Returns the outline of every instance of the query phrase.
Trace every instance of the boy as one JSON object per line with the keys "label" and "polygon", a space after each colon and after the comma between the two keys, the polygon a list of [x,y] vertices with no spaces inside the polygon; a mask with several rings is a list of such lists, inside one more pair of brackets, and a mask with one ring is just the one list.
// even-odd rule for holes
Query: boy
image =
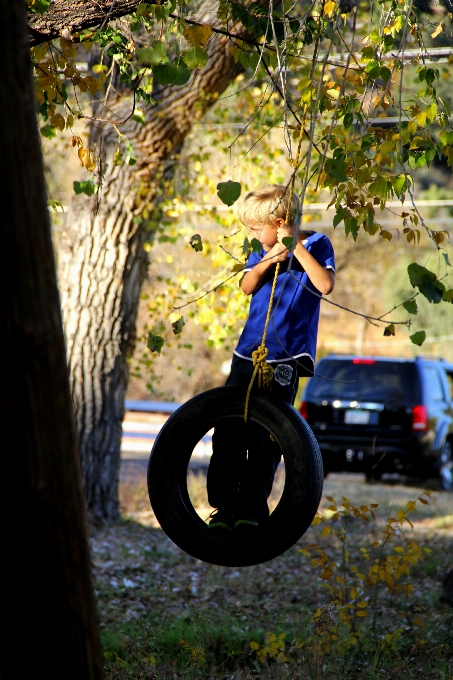
{"label": "boy", "polygon": [[[273,366],[272,394],[293,405],[297,390],[299,377],[313,375],[321,294],[330,294],[335,284],[335,268],[333,248],[327,237],[312,231],[306,232],[300,230],[301,206],[298,196],[293,194],[287,224],[286,219],[289,201],[289,188],[281,185],[264,185],[247,194],[239,209],[239,218],[262,245],[262,251],[252,253],[245,267],[241,286],[244,293],[252,296],[249,315],[234,353],[230,375],[226,384],[248,387],[253,373],[252,352],[260,346],[277,262],[281,263],[265,345],[269,351],[266,361]],[[213,451],[207,477],[208,501],[215,509],[208,528],[225,530],[257,527],[269,516],[267,500],[272,488],[273,478],[281,457],[280,448],[271,440],[268,432],[253,422],[242,423],[237,418],[220,420],[213,435]],[[281,243],[284,237],[291,237],[295,246],[292,253]]]}

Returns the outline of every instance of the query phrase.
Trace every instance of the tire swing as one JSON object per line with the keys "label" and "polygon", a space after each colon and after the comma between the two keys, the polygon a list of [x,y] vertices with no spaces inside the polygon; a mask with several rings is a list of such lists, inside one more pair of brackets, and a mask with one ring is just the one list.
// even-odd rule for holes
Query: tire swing
{"label": "tire swing", "polygon": [[[251,391],[256,379],[259,388],[271,388],[273,369],[267,362],[266,338],[280,266],[277,262],[261,344],[252,354],[254,372],[248,387],[226,386],[207,391],[191,399],[172,414],[158,435],[151,453],[148,468],[148,492],[155,515],[165,533],[181,548],[189,554],[203,561],[224,566],[247,566],[264,562],[274,558],[293,546],[309,527],[316,513],[321,497],[323,485],[323,468],[320,450],[312,431],[300,414],[289,404],[261,391]],[[282,496],[276,508],[265,522],[245,534],[234,530],[230,532],[211,529],[197,514],[191,502],[187,487],[187,471],[191,455],[197,443],[208,431],[226,418],[239,418],[243,422],[252,421],[267,430],[282,452],[285,464],[285,482]],[[291,183],[286,221],[288,221],[300,155],[304,127],[301,123],[298,147]]]}
{"label": "tire swing", "polygon": [[207,391],[189,400],[172,414],[157,436],[148,464],[148,492],[153,511],[163,530],[175,544],[192,556],[206,562],[224,566],[247,566],[264,562],[274,558],[293,546],[309,527],[316,513],[321,497],[323,485],[323,471],[320,450],[312,431],[296,409],[285,402],[262,392],[254,393],[249,404],[249,419],[267,429],[282,450],[285,466],[285,482],[282,496],[277,506],[268,519],[257,528],[245,533],[211,530],[196,512],[190,500],[187,485],[187,471],[191,455],[198,441],[212,428],[224,418],[240,418],[243,422],[247,391],[244,387],[226,386]]}

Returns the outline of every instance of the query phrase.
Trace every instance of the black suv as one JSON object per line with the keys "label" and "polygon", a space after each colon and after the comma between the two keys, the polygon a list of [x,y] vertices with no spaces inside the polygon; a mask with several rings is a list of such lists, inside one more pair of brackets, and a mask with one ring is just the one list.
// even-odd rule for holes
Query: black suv
{"label": "black suv", "polygon": [[443,490],[453,490],[453,403],[452,398],[453,366],[440,359],[417,358],[407,359],[329,355],[317,364],[315,374],[307,383],[299,411],[310,425],[320,445],[326,474],[330,471],[364,471],[368,480],[379,479],[383,473],[398,473],[420,478],[437,478]]}

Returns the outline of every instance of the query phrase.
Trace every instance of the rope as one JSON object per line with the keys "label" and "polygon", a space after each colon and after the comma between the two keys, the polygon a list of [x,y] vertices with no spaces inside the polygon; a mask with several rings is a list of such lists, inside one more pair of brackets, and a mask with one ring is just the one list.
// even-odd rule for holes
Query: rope
{"label": "rope", "polygon": [[[247,392],[245,404],[244,421],[247,422],[249,414],[249,405],[251,392],[256,376],[258,376],[258,387],[265,389],[272,389],[272,380],[274,369],[266,360],[268,354],[268,350],[266,346],[266,339],[274,298],[281,263],[279,261],[276,266],[263,334],[260,346],[252,353],[252,358],[254,370]],[[300,155],[304,129],[305,115],[300,128],[296,158],[294,165],[294,171],[291,178],[288,206],[285,219],[287,224],[290,214],[296,176],[297,171],[300,163]]]}

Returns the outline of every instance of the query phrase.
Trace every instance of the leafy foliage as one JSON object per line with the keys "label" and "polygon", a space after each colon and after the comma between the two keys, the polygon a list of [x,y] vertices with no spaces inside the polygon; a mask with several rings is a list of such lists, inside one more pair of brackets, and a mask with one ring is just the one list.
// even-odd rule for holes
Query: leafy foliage
{"label": "leafy foliage", "polygon": [[[413,199],[416,173],[440,161],[450,168],[453,163],[453,134],[450,99],[442,83],[451,76],[451,66],[424,59],[427,47],[439,40],[449,43],[446,20],[435,27],[409,0],[380,2],[380,10],[372,13],[360,4],[321,0],[306,8],[302,2],[269,10],[258,2],[251,3],[220,1],[217,16],[207,24],[190,20],[190,5],[168,1],[161,4],[141,3],[126,21],[104,22],[100,27],[33,48],[32,53],[42,134],[49,138],[65,130],[72,130],[76,120],[86,117],[82,104],[96,99],[104,108],[106,118],[118,131],[118,150],[114,163],[136,164],[135,152],[108,109],[108,94],[118,75],[123,91],[131,95],[131,118],[144,125],[154,105],[153,92],[156,86],[185,86],[194,71],[208,64],[210,44],[218,31],[228,35],[229,49],[249,80],[247,95],[255,101],[251,111],[243,111],[244,128],[236,139],[229,142],[229,150],[254,131],[245,155],[252,164],[257,134],[271,137],[274,128],[281,126],[292,159],[292,136],[303,138],[303,162],[291,171],[297,175],[297,187],[304,200],[316,199],[320,191],[326,192],[335,211],[332,224],[356,240],[360,231],[391,243],[395,233],[380,222],[380,213],[390,200],[413,203],[395,214],[401,221],[401,231],[409,243],[418,244],[423,231],[436,249],[446,249],[448,232],[427,227]],[[410,273],[412,286],[431,303],[452,302],[453,291],[432,272],[416,270],[416,262]],[[82,165],[90,174],[97,169],[102,175],[98,150],[85,147],[81,137],[72,135]],[[229,180],[218,183],[218,198],[229,207],[238,200],[242,189],[240,181]],[[91,51],[89,70],[80,69],[77,41]],[[384,335],[394,335],[399,321],[385,321]],[[45,11],[46,2],[27,0],[32,12]],[[249,38],[235,34],[239,25],[247,28]],[[418,330],[410,336],[420,346],[423,333]],[[412,317],[417,309],[410,302],[404,308]],[[243,242],[242,251],[246,253],[250,245]],[[142,99],[145,112],[137,107]],[[403,324],[411,328],[412,318]],[[390,115],[391,124],[383,122]]]}

